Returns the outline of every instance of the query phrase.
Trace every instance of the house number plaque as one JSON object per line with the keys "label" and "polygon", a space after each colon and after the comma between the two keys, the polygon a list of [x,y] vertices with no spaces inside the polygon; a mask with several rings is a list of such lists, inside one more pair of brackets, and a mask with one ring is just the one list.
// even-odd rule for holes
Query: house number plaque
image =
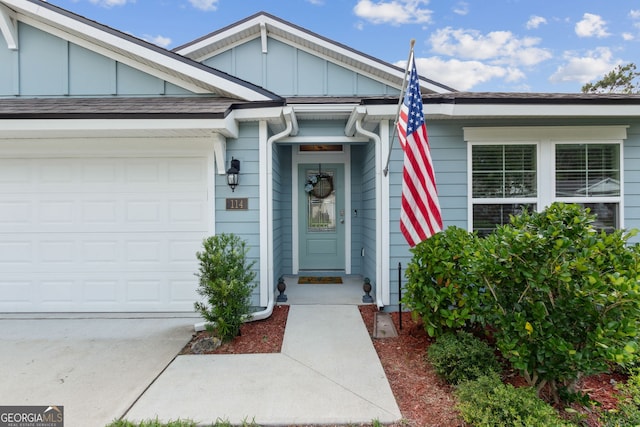
{"label": "house number plaque", "polygon": [[248,210],[248,198],[226,198],[226,210]]}

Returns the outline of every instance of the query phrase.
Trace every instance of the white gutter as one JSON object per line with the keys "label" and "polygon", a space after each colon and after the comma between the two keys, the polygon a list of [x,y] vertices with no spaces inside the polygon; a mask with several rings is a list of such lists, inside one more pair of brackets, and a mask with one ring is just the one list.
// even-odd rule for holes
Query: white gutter
{"label": "white gutter", "polygon": [[[382,183],[381,172],[379,169],[379,162],[376,162],[376,197],[378,201],[376,204],[376,215],[377,219],[376,224],[376,238],[377,242],[376,253],[376,265],[382,266],[382,223],[381,225],[382,217]],[[381,147],[381,139],[379,135],[373,132],[367,130],[362,127],[362,115],[359,115],[355,123],[356,132],[373,140],[376,146],[380,151]],[[377,277],[375,289],[376,289],[376,304],[379,309],[384,308],[383,297],[383,292],[384,280],[382,280],[382,273],[379,278]]]}
{"label": "white gutter", "polygon": [[[266,147],[260,149],[260,161],[266,155],[266,162],[261,161],[260,164],[266,166],[266,171],[261,171],[261,175],[266,173],[266,187],[267,185],[266,197],[261,197],[261,204],[266,201],[266,225],[267,229],[265,234],[261,229],[261,246],[267,248],[267,255],[261,254],[261,259],[266,257],[267,270],[266,277],[262,277],[266,284],[268,300],[266,308],[260,311],[252,313],[245,321],[246,322],[265,319],[271,316],[275,303],[275,296],[276,290],[273,286],[273,259],[269,256],[273,254],[273,223],[272,219],[273,199],[272,167],[273,165],[273,144],[279,140],[291,134],[295,135],[298,131],[298,125],[292,107],[283,107],[283,114],[286,125],[285,130],[268,138]],[[200,322],[193,325],[196,332],[202,331],[206,329],[206,322]]]}

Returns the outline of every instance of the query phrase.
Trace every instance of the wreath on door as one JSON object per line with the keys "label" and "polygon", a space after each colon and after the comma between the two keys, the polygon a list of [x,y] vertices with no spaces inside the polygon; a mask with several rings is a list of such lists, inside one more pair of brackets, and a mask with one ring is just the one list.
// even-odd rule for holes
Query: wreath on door
{"label": "wreath on door", "polygon": [[317,173],[319,174],[312,175],[307,178],[304,189],[310,195],[314,197],[319,199],[323,199],[329,196],[333,192],[334,188],[333,181],[333,177],[329,175],[321,173]]}

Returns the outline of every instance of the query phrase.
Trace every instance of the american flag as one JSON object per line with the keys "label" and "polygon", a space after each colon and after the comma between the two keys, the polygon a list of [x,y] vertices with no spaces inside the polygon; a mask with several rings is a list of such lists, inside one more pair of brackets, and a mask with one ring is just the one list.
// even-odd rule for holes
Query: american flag
{"label": "american flag", "polygon": [[404,152],[400,228],[408,243],[412,247],[442,230],[443,225],[436,186],[435,176],[433,168],[423,110],[423,106],[419,80],[413,56],[411,54],[409,82],[401,109],[397,125],[400,142]]}

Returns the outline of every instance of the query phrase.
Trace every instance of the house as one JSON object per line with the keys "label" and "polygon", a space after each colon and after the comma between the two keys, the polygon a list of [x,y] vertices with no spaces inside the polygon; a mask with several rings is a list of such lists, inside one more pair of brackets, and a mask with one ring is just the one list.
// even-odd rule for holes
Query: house
{"label": "house", "polygon": [[[254,304],[264,308],[273,303],[274,288],[280,275],[329,270],[371,278],[377,305],[392,309],[398,305],[397,268],[411,260],[411,252],[399,229],[402,153],[393,128],[405,70],[262,12],[169,51],[40,0],[0,0],[0,312],[191,312],[197,287],[195,254],[205,236],[223,232],[237,233],[248,243],[257,274]],[[594,209],[603,228],[640,227],[640,97],[620,95],[506,93],[462,93],[429,79],[421,78],[424,106],[444,223],[486,233],[524,206],[539,209],[556,200],[582,203]],[[237,169],[238,186],[227,185],[227,170]]]}

